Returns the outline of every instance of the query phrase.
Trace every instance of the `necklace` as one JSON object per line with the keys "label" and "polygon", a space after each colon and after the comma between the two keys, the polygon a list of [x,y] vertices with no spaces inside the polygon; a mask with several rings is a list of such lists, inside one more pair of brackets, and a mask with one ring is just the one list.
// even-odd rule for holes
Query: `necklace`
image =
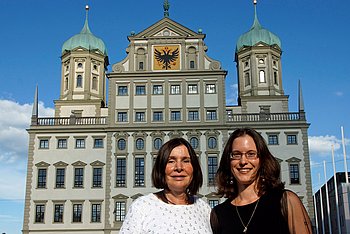
{"label": "necklace", "polygon": [[257,207],[260,200],[260,198],[256,203],[256,204],[253,211],[247,224],[245,225],[239,213],[237,206],[235,206],[236,210],[237,213],[242,225],[243,225],[244,228],[243,233],[246,233],[249,225],[255,213]]}

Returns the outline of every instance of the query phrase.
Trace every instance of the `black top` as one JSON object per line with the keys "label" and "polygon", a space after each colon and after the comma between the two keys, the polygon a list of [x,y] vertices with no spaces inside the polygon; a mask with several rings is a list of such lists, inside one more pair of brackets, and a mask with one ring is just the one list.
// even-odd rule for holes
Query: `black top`
{"label": "black top", "polygon": [[[251,221],[248,226],[247,224],[254,210],[257,201],[247,205],[237,207],[239,214],[247,228],[247,234],[263,233],[274,234],[289,234],[288,224],[281,211],[281,200],[283,191],[272,191],[261,196],[261,197]],[[231,204],[232,199],[227,199],[226,201],[218,205],[212,210],[211,223],[214,234],[222,234],[243,233],[244,227],[241,222],[237,213],[236,206]],[[215,218],[216,215],[217,221]]]}

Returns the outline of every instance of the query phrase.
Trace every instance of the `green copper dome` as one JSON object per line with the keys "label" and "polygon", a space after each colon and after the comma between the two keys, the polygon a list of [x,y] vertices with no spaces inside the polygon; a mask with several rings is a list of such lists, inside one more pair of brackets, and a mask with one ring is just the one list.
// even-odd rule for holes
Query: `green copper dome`
{"label": "green copper dome", "polygon": [[269,45],[275,45],[279,46],[280,49],[281,47],[281,42],[278,36],[267,30],[262,27],[258,20],[256,10],[256,6],[255,9],[255,17],[254,22],[250,30],[239,37],[236,47],[236,51],[238,51],[244,46],[253,46],[259,42],[261,42],[265,43]]}
{"label": "green copper dome", "polygon": [[81,47],[82,47],[89,50],[98,50],[102,52],[103,54],[107,56],[107,50],[103,41],[99,38],[93,35],[89,29],[87,15],[86,18],[84,26],[80,33],[72,37],[65,42],[64,43],[62,47],[62,54],[66,51],[70,51],[76,48]]}

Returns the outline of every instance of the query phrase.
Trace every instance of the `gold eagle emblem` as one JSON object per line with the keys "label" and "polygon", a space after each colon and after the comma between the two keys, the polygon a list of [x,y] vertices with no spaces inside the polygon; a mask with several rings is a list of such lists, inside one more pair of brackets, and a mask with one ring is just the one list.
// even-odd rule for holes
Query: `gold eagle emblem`
{"label": "gold eagle emblem", "polygon": [[172,69],[174,65],[175,67],[179,56],[179,48],[173,49],[170,48],[166,46],[159,50],[158,51],[155,47],[154,51],[154,55],[155,59],[160,67],[165,70]]}

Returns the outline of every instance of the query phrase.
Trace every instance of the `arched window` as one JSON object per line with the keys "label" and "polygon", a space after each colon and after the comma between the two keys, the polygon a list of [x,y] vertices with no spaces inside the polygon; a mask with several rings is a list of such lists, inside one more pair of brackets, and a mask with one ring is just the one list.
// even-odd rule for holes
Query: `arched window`
{"label": "arched window", "polygon": [[136,141],[136,149],[139,150],[143,150],[144,148],[144,140],[142,138],[138,138]]}
{"label": "arched window", "polygon": [[208,140],[208,148],[211,149],[215,149],[217,146],[217,141],[215,137],[209,137]]}
{"label": "arched window", "polygon": [[76,79],[76,87],[78,88],[82,88],[82,76],[80,75],[78,75]]}
{"label": "arched window", "polygon": [[92,89],[95,90],[99,90],[97,89],[98,85],[98,82],[97,77],[93,77],[92,82]]}
{"label": "arched window", "polygon": [[65,80],[65,86],[64,84],[65,90],[68,90],[68,80],[69,82],[68,77],[66,77]]}
{"label": "arched window", "polygon": [[163,139],[157,138],[155,139],[154,140],[154,149],[159,150],[163,143],[162,140]]}
{"label": "arched window", "polygon": [[191,137],[190,139],[190,143],[193,148],[194,149],[198,149],[199,143],[199,141],[197,137]]}
{"label": "arched window", "polygon": [[259,72],[259,82],[261,83],[265,83],[266,82],[265,77],[265,71],[261,70]]}
{"label": "arched window", "polygon": [[121,150],[125,150],[126,148],[126,140],[124,139],[119,139],[118,142],[118,149]]}

